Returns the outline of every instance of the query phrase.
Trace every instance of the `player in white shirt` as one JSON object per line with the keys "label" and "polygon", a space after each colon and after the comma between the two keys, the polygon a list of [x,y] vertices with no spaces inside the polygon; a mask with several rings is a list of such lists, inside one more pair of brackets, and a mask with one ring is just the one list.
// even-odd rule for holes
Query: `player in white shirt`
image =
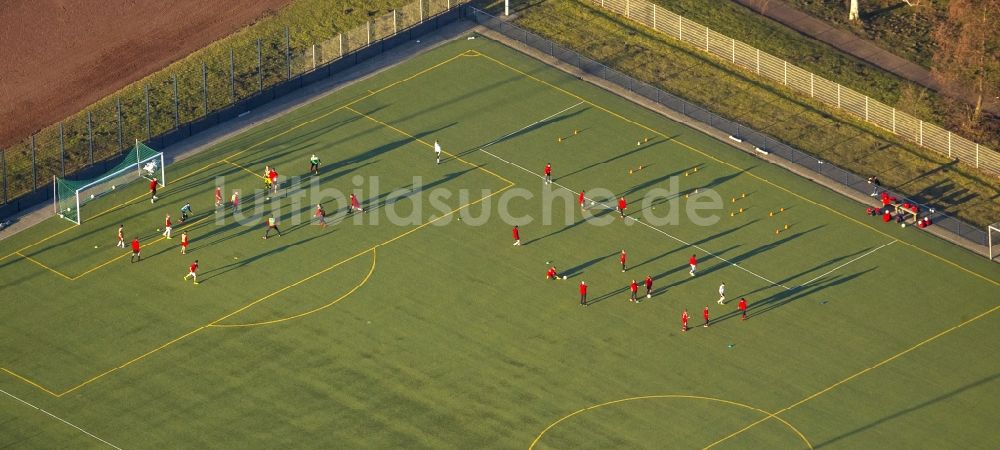
{"label": "player in white shirt", "polygon": [[436,140],[435,139],[434,145],[434,149],[436,156],[436,164],[440,164],[441,160],[441,156],[442,150],[440,145],[438,141]]}
{"label": "player in white shirt", "polygon": [[723,282],[724,283],[720,284],[718,292],[719,292],[720,299],[716,302],[722,306],[725,302],[725,283]]}

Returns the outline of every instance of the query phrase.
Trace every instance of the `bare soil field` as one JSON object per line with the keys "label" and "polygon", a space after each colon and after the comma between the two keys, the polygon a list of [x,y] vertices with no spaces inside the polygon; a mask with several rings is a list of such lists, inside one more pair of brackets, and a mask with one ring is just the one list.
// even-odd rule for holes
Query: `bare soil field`
{"label": "bare soil field", "polygon": [[0,121],[0,147],[6,146],[46,126],[79,111],[92,103],[220,38],[273,13],[292,0],[172,0],[168,2],[157,0],[6,0],[0,10]]}

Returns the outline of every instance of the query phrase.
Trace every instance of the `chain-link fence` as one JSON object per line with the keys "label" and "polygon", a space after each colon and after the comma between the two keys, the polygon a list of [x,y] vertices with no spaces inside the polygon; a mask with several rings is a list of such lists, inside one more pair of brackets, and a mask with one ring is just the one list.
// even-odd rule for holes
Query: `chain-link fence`
{"label": "chain-link fence", "polygon": [[722,34],[645,0],[589,0],[596,5],[668,35],[748,71],[781,84],[801,94],[848,113],[868,123],[873,124],[907,140],[993,174],[1000,174],[1000,152],[981,145],[931,123],[926,122],[839,84],[825,79],[786,61]]}
{"label": "chain-link fence", "polygon": [[12,214],[51,198],[53,176],[86,178],[102,172],[116,164],[124,150],[138,139],[156,147],[165,146],[291,91],[376,55],[404,40],[426,33],[460,16],[457,7],[471,0],[418,0],[392,11],[369,19],[364,24],[313,44],[304,44],[295,37],[295,30],[287,28],[263,37],[181,62],[128,87],[57,124],[48,127],[0,151],[0,217]]}
{"label": "chain-link fence", "polygon": [[[873,188],[865,178],[836,166],[785,144],[768,135],[722,117],[702,107],[632,77],[531,32],[511,24],[470,6],[467,16],[484,26],[577,68],[586,73],[617,85],[643,97],[728,134],[742,141],[748,142],[757,148],[825,176],[856,192],[871,194]],[[935,227],[940,227],[985,250],[988,236],[985,231],[935,209],[934,205],[924,205],[919,202],[907,199],[901,194],[889,190],[889,194],[910,203],[920,205],[921,217],[929,217]]]}

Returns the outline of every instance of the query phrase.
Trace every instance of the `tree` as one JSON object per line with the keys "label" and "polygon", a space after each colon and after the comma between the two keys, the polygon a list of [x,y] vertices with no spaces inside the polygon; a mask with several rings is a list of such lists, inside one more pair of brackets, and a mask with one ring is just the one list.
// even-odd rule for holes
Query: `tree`
{"label": "tree", "polygon": [[974,128],[979,124],[982,118],[984,100],[992,99],[1000,94],[1000,0],[951,0],[948,6],[947,18],[938,25],[933,34],[938,49],[933,56],[932,74],[940,84],[944,93],[955,98],[970,102],[973,106],[969,118],[969,125]]}

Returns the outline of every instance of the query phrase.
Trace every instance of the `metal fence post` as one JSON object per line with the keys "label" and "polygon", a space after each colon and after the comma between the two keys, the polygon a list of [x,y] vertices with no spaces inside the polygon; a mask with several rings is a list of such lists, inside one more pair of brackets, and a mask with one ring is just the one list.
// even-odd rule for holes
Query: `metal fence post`
{"label": "metal fence post", "polygon": [[64,138],[64,129],[63,124],[61,121],[59,124],[59,135],[60,151],[61,173],[62,177],[65,177],[65,159],[66,161]]}
{"label": "metal fence post", "polygon": [[760,73],[760,50],[756,48],[756,73],[759,77]]}
{"label": "metal fence post", "polygon": [[92,113],[88,109],[87,114],[88,142],[89,156],[88,160],[90,165],[94,165],[94,142],[92,120]]}
{"label": "metal fence post", "polygon": [[121,106],[120,97],[116,97],[117,115],[117,132],[118,136],[119,150],[120,154],[124,154],[124,145],[123,126],[122,111]]}
{"label": "metal fence post", "polygon": [[919,143],[921,146],[925,145],[923,143],[923,125],[924,121],[920,120],[919,125]]}
{"label": "metal fence post", "polygon": [[655,31],[657,28],[657,6],[656,4],[652,4],[652,26]]}
{"label": "metal fence post", "polygon": [[705,30],[705,48],[706,52],[710,52],[709,45],[709,29],[706,25]]}
{"label": "metal fence post", "polygon": [[865,97],[865,121],[868,122],[869,120],[869,113],[868,102],[869,98],[866,96]]}
{"label": "metal fence post", "polygon": [[314,43],[312,46],[312,69],[315,70],[317,65],[316,45]]}
{"label": "metal fence post", "polygon": [[398,33],[398,29],[397,10],[394,9],[392,12],[393,14],[393,33],[394,35]]}
{"label": "metal fence post", "polygon": [[841,85],[839,84],[837,84],[837,108],[840,109],[841,109]]}
{"label": "metal fence post", "polygon": [[257,61],[258,87],[258,91],[261,92],[263,88],[262,60],[262,47],[261,40],[259,37],[257,40]]}
{"label": "metal fence post", "polygon": [[176,74],[172,75],[173,87],[174,107],[175,129],[179,127],[179,100],[177,79]]}
{"label": "metal fence post", "polygon": [[975,167],[979,169],[980,164],[979,159],[980,153],[979,148],[980,146],[977,142],[975,145],[975,156],[976,154],[975,163]]}
{"label": "metal fence post", "polygon": [[370,20],[366,20],[366,25],[367,45],[370,46],[371,44],[371,36],[372,38],[371,29],[371,22]]}
{"label": "metal fence post", "polygon": [[783,84],[787,86],[788,83],[787,78],[787,68],[788,64],[787,61],[783,61]]}
{"label": "metal fence post", "polygon": [[144,87],[145,98],[146,120],[146,139],[147,141],[151,138],[150,115],[149,89],[148,83]]}
{"label": "metal fence post", "polygon": [[952,159],[952,132],[948,131],[948,157]]}
{"label": "metal fence post", "polygon": [[204,61],[202,65],[203,83],[203,97],[205,113],[205,117],[209,112],[208,88],[207,77],[207,67]]}
{"label": "metal fence post", "polygon": [[630,2],[629,0],[625,0],[625,13],[626,17],[630,19]]}
{"label": "metal fence post", "polygon": [[679,40],[683,41],[683,16],[678,15],[678,24]]}
{"label": "metal fence post", "polygon": [[37,162],[36,151],[36,139],[34,133],[31,137],[31,143],[32,165],[32,191],[37,190],[37,167],[36,160]]}
{"label": "metal fence post", "polygon": [[423,23],[422,22],[424,21],[423,6],[423,0],[419,0],[419,22]]}
{"label": "metal fence post", "polygon": [[235,93],[235,75],[234,52],[234,48],[230,46],[230,67],[231,101],[234,104],[236,100]]}
{"label": "metal fence post", "polygon": [[734,64],[736,63],[735,58],[735,39],[732,39],[731,37],[731,49],[732,63]]}
{"label": "metal fence post", "polygon": [[290,31],[288,27],[285,28],[286,54],[286,64],[287,72],[286,79],[290,79],[291,75],[291,62],[290,57],[291,59],[290,46]]}
{"label": "metal fence post", "polygon": [[339,35],[338,33],[339,47],[339,54],[338,58],[342,58],[344,53],[343,48],[343,35],[341,32]]}
{"label": "metal fence post", "polygon": [[896,134],[896,108],[893,107],[891,111],[891,115],[892,123],[891,129],[893,134]]}
{"label": "metal fence post", "polygon": [[810,97],[814,97],[814,75],[811,71],[810,74]]}

